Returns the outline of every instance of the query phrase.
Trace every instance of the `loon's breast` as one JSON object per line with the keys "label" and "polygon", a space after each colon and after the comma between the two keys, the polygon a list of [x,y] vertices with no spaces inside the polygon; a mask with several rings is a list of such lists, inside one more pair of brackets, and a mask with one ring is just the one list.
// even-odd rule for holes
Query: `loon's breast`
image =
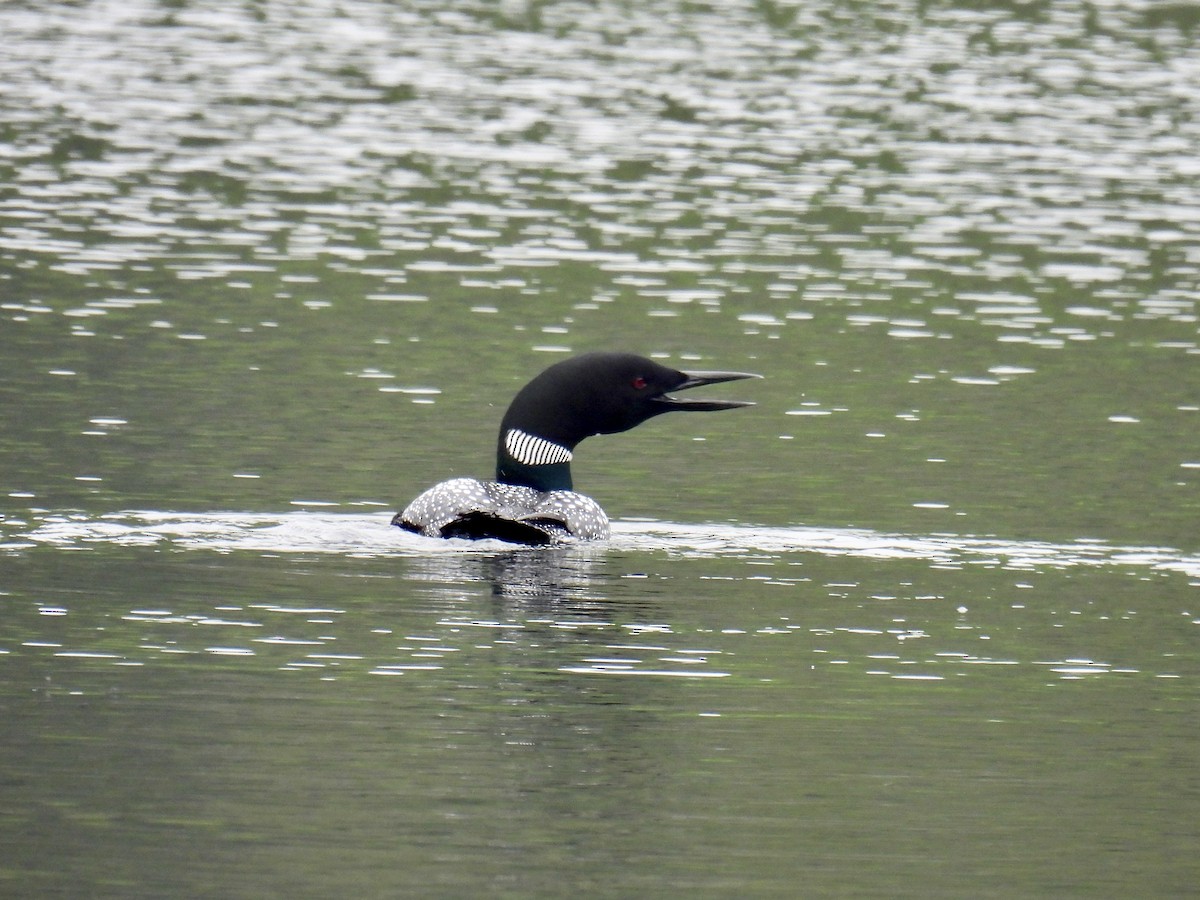
{"label": "loon's breast", "polygon": [[566,490],[540,491],[530,487],[466,478],[457,478],[440,483],[422,493],[392,519],[392,523],[410,531],[432,537],[493,538],[511,542],[540,545],[578,540],[602,540],[609,536],[609,519],[596,501],[585,495]]}

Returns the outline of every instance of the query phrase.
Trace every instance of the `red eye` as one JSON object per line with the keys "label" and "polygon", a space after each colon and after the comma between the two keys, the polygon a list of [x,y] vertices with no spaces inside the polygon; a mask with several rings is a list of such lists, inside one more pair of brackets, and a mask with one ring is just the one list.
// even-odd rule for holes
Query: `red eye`
{"label": "red eye", "polygon": [[638,376],[633,379],[632,386],[637,390],[641,390],[647,387],[647,382],[644,377]]}

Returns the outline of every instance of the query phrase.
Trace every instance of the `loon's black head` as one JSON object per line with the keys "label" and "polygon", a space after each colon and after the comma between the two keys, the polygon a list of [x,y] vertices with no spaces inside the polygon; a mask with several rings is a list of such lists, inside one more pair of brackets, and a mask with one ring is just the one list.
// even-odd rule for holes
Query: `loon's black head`
{"label": "loon's black head", "polygon": [[542,490],[571,490],[570,453],[580,441],[593,435],[627,431],[653,417],[671,411],[713,411],[754,405],[750,402],[679,399],[669,393],[704,385],[761,376],[736,372],[681,372],[635,354],[598,352],[573,357],[548,367],[517,393],[502,421],[497,450],[497,481],[525,485]]}

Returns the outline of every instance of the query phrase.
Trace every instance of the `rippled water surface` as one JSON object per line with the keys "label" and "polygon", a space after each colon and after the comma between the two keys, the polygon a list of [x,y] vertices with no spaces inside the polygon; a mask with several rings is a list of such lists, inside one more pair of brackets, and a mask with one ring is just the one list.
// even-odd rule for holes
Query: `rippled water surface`
{"label": "rippled water surface", "polygon": [[[0,708],[0,893],[16,896],[880,896],[1183,896],[1197,884],[1200,391],[1197,290],[1200,267],[1200,14],[1184,3],[614,3],[132,2],[0,5]],[[610,543],[540,551],[423,540],[388,527],[389,514],[437,479],[488,474],[502,408],[528,377],[567,352],[633,349],[682,368],[754,370],[766,378],[707,389],[759,405],[727,413],[669,416],[578,448],[574,477],[615,519]]]}

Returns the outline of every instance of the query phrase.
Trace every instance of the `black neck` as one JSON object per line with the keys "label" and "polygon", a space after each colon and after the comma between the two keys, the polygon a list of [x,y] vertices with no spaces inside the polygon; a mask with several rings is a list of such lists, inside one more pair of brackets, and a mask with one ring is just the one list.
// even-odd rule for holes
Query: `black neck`
{"label": "black neck", "polygon": [[569,462],[543,465],[526,465],[515,460],[504,450],[503,443],[498,451],[496,473],[496,480],[503,483],[530,487],[541,491],[564,490],[571,491],[573,486]]}

